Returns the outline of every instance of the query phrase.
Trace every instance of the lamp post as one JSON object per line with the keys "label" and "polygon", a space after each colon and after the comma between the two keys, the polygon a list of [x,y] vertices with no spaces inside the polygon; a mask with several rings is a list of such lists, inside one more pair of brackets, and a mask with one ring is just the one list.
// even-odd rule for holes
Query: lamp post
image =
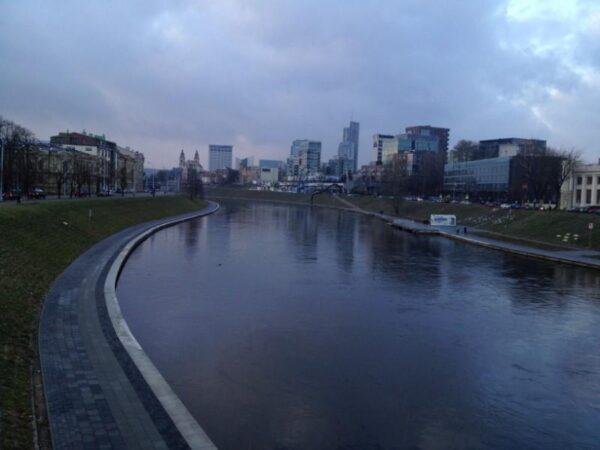
{"label": "lamp post", "polygon": [[1,201],[2,203],[4,194],[3,193],[3,187],[4,165],[4,143],[2,138],[0,138],[0,203]]}

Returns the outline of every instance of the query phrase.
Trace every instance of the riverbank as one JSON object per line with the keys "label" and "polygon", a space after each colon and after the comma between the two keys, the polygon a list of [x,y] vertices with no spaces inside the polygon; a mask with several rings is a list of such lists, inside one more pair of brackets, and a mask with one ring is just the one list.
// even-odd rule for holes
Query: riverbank
{"label": "riverbank", "polygon": [[[14,205],[0,209],[0,448],[30,448],[34,439],[32,400],[33,386],[32,375],[36,371],[37,324],[42,301],[54,279],[76,258],[95,243],[127,227],[157,219],[200,209],[206,204],[201,201],[192,201],[185,197],[174,197],[97,199],[48,202],[32,202],[20,205]],[[40,380],[36,375],[35,384],[39,384]]]}
{"label": "riverbank", "polygon": [[[358,209],[421,222],[428,219],[431,214],[455,214],[460,225],[474,228],[499,240],[510,240],[535,247],[541,244],[547,244],[564,249],[585,249],[600,250],[600,215],[553,211],[510,210],[475,204],[470,205],[421,201],[402,201],[397,215],[391,199],[362,196],[345,196],[343,205],[330,195],[322,194],[315,197],[315,204],[324,206],[354,206]],[[207,195],[225,198],[231,197],[306,204],[310,204],[310,195],[264,191],[251,191],[243,189],[218,188],[207,190]],[[594,224],[590,241],[589,222]]]}
{"label": "riverbank", "polygon": [[[474,205],[403,201],[400,205],[400,214],[396,216],[391,200],[380,198],[349,196],[340,197],[323,194],[314,197],[313,201],[315,205],[345,209],[375,216],[392,223],[396,222],[399,227],[412,231],[418,229],[419,234],[439,235],[468,243],[515,254],[596,269],[600,269],[600,243],[597,230],[596,235],[588,236],[586,230],[589,223],[593,223],[595,231],[600,228],[600,217],[587,214],[578,214],[560,211],[518,211]],[[311,195],[221,188],[207,191],[208,195],[217,198],[231,198],[302,204],[310,205]],[[454,230],[445,230],[438,227],[432,227],[423,223],[432,213],[441,214],[456,214],[460,228],[468,227],[470,235],[458,234]]]}

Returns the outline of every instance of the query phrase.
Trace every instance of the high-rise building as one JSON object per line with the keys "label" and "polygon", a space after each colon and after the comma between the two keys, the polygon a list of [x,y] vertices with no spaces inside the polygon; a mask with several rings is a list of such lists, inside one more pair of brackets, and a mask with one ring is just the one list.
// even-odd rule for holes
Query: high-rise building
{"label": "high-rise building", "polygon": [[232,168],[232,145],[209,145],[209,171],[214,171],[222,169]]}
{"label": "high-rise building", "polygon": [[294,140],[292,143],[290,152],[290,156],[296,156],[298,153],[300,147],[305,140]]}
{"label": "high-rise building", "polygon": [[288,159],[288,177],[303,179],[315,175],[319,172],[321,163],[321,142],[304,139],[305,140],[295,140],[291,147],[290,157]]}
{"label": "high-rise building", "polygon": [[388,139],[384,140],[382,147],[382,163],[385,164],[391,162],[395,155],[410,152],[415,154],[414,163],[417,164],[421,157],[426,152],[430,153],[432,152],[437,153],[439,149],[438,145],[439,142],[437,137],[429,135],[413,134],[406,133],[397,135],[391,140]]}
{"label": "high-rise building", "polygon": [[343,128],[343,134],[342,141],[339,145],[338,150],[338,158],[344,158],[350,161],[350,166],[353,172],[357,172],[358,162],[359,134],[359,123],[357,122],[351,121],[348,127]]}
{"label": "high-rise building", "polygon": [[395,138],[393,135],[379,134],[373,134],[373,145],[372,154],[373,162],[377,165],[381,165],[383,161],[382,156],[382,151],[385,143],[393,142]]}
{"label": "high-rise building", "polygon": [[428,125],[420,125],[416,126],[406,127],[405,132],[409,134],[425,136],[432,136],[438,138],[438,152],[443,158],[444,163],[447,161],[447,157],[449,145],[449,134],[450,130],[447,128],[435,127]]}

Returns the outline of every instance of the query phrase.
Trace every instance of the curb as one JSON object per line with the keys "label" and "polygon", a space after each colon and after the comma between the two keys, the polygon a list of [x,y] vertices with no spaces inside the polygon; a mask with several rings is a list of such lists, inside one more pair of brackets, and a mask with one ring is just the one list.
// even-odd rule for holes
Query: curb
{"label": "curb", "polygon": [[475,239],[467,238],[462,236],[458,236],[442,232],[438,234],[440,236],[466,243],[504,252],[546,261],[577,266],[591,269],[600,270],[600,264],[595,264],[559,257],[554,257],[552,256],[524,250],[509,248],[491,243],[479,241]]}
{"label": "curb", "polygon": [[116,287],[119,276],[129,256],[141,243],[160,230],[187,221],[212,214],[218,210],[220,205],[214,202],[209,202],[209,206],[201,211],[194,215],[175,219],[155,226],[141,233],[128,242],[119,253],[108,270],[104,284],[104,298],[112,326],[121,344],[177,429],[190,448],[204,450],[216,450],[216,447],[151,361],[132,333],[121,311],[116,293]]}

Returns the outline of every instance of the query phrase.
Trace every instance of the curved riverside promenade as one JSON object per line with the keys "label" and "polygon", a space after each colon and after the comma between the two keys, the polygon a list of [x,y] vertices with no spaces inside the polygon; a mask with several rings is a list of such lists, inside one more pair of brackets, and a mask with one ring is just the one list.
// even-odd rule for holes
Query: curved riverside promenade
{"label": "curved riverside promenade", "polygon": [[109,448],[156,449],[177,448],[216,449],[214,445],[160,374],[131,333],[120,311],[115,292],[118,275],[130,252],[150,235],[163,228],[210,214],[218,210],[219,204],[210,202],[203,210],[138,225],[119,232],[96,244],[72,263],[54,282],[44,303],[39,330],[39,349],[45,396],[53,447],[57,449],[68,448]]}

